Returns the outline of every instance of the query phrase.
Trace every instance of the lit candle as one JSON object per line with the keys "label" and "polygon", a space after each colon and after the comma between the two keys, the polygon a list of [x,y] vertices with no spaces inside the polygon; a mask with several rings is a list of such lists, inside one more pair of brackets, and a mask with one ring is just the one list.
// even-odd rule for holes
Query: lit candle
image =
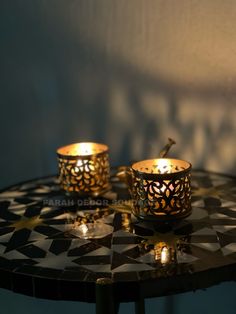
{"label": "lit candle", "polygon": [[58,149],[57,151],[59,166],[59,178],[62,188],[68,193],[76,193],[82,195],[87,195],[96,196],[101,194],[110,189],[109,176],[110,168],[109,163],[108,148],[105,144],[89,143],[78,143],[65,146]]}
{"label": "lit candle", "polygon": [[178,218],[182,218],[190,214],[191,210],[190,193],[191,195],[190,178],[191,164],[182,160],[162,158],[146,160],[134,163],[131,168],[132,178],[132,183],[130,187],[132,197],[134,200],[134,214],[140,218],[146,220],[172,220]]}
{"label": "lit candle", "polygon": [[162,174],[167,173],[171,173],[171,163],[169,159],[164,159],[165,158],[161,159],[156,159],[153,164],[154,172],[154,173],[158,173]]}

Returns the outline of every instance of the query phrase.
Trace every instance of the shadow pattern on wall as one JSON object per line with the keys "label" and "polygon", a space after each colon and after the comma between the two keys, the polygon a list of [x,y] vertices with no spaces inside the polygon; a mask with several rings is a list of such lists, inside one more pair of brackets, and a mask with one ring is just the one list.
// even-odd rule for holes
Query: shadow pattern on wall
{"label": "shadow pattern on wall", "polygon": [[[235,100],[236,92],[225,83],[217,85],[188,86],[162,78],[159,74],[153,75],[142,69],[142,65],[134,66],[130,60],[126,60],[116,55],[108,55],[104,46],[88,41],[79,34],[70,32],[61,24],[56,14],[48,16],[48,10],[37,1],[22,5],[20,1],[15,1],[15,6],[5,2],[1,11],[2,42],[1,57],[1,102],[2,114],[0,118],[2,151],[1,160],[2,185],[40,175],[45,175],[56,171],[55,149],[60,145],[83,140],[105,142],[110,146],[112,164],[126,164],[133,160],[155,157],[168,138],[172,137],[178,142],[171,155],[189,160],[196,167],[235,174],[235,144],[236,126],[235,121],[236,113]],[[231,81],[232,87],[236,83]]]}

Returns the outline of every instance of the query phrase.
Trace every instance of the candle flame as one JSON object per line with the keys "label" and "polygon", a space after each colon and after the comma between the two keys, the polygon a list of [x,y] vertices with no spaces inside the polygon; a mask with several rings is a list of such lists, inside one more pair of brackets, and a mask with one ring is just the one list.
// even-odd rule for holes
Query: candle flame
{"label": "candle flame", "polygon": [[169,160],[167,159],[161,159],[157,160],[157,162],[156,167],[157,165],[157,167],[160,172],[160,173],[164,174],[162,173],[167,173],[171,172],[171,164]]}
{"label": "candle flame", "polygon": [[77,145],[76,148],[77,154],[81,156],[88,155],[92,154],[92,145],[88,143],[81,143]]}

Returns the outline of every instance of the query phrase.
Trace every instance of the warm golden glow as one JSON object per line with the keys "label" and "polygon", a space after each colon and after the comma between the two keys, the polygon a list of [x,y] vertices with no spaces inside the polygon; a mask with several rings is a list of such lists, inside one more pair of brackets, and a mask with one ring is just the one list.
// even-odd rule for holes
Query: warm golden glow
{"label": "warm golden glow", "polygon": [[89,161],[88,160],[84,160],[78,159],[76,163],[75,170],[76,173],[78,173],[84,170],[87,172],[92,171],[96,170],[95,169],[94,163],[91,161],[89,165],[88,164]]}
{"label": "warm golden glow", "polygon": [[188,162],[183,160],[164,158],[158,158],[156,159],[152,159],[140,161],[133,164],[132,167],[133,170],[149,174],[151,173],[156,174],[160,174],[173,173],[180,172],[184,170],[189,169],[191,168],[191,164]]}
{"label": "warm golden glow", "polygon": [[130,188],[132,196],[135,202],[134,203],[133,211],[135,215],[142,219],[153,220],[169,220],[183,218],[190,214],[191,210],[191,191],[190,178],[191,164],[183,160],[161,158],[156,159],[144,160],[133,164],[131,169],[132,173],[132,185]]}
{"label": "warm golden glow", "polygon": [[83,165],[83,163],[81,159],[78,159],[77,163],[76,161],[75,171],[77,174],[80,170],[81,172],[81,168]]}
{"label": "warm golden glow", "polygon": [[170,261],[170,257],[169,250],[167,247],[163,247],[161,251],[161,263],[164,264],[168,263]]}
{"label": "warm golden glow", "polygon": [[164,173],[170,173],[171,171],[171,161],[168,159],[157,159],[155,164],[154,162],[154,164],[161,174]]}
{"label": "warm golden glow", "polygon": [[163,242],[156,242],[154,248],[154,256],[156,261],[161,263],[161,264],[165,265],[171,262],[172,260],[172,246],[169,246],[167,243]]}
{"label": "warm golden glow", "polygon": [[81,156],[92,155],[94,152],[95,154],[96,148],[96,144],[94,145],[95,144],[85,143],[78,143],[80,144],[76,144],[75,149],[77,155]]}
{"label": "warm golden glow", "polygon": [[57,152],[59,155],[68,156],[87,156],[96,155],[100,153],[108,151],[108,147],[106,145],[102,144],[86,142],[81,142],[83,143],[78,143],[72,144],[62,147],[57,150]]}
{"label": "warm golden glow", "polygon": [[86,224],[82,224],[81,223],[80,228],[84,236],[86,236],[87,232],[88,232],[88,228]]}
{"label": "warm golden glow", "polygon": [[[107,47],[105,56],[109,60],[117,56],[126,64],[131,65],[142,73],[146,73],[152,77],[185,87],[200,86],[223,86],[233,88],[235,80],[235,59],[236,41],[235,29],[236,25],[235,16],[236,9],[234,1],[211,0],[205,1],[191,1],[187,0],[175,1],[149,0],[147,6],[147,1],[142,0],[116,1],[99,0],[101,1],[83,1],[83,6],[72,6],[70,10],[70,23],[67,23],[65,15],[55,12],[59,26],[63,27],[63,31],[76,40],[80,39],[77,35],[78,29],[83,37],[84,42],[91,44],[94,49],[94,53],[96,57],[96,48]],[[132,41],[132,49],[129,48]],[[76,71],[79,72],[79,66]]]}
{"label": "warm golden glow", "polygon": [[110,168],[109,161],[108,148],[105,144],[91,143],[75,143],[58,149],[57,151],[59,170],[59,180],[62,187],[67,193],[77,193],[84,195],[96,196],[101,194],[110,189],[109,179]]}

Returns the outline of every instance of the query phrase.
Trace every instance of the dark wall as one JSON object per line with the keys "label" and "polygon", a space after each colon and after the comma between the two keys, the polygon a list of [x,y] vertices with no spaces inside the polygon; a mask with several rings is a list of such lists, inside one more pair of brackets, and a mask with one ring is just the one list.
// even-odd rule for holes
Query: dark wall
{"label": "dark wall", "polygon": [[1,147],[1,186],[40,175],[46,175],[56,171],[55,149],[61,145],[84,140],[104,142],[110,146],[112,164],[128,163],[130,159],[139,159],[156,156],[168,136],[175,138],[177,143],[172,155],[191,161],[195,167],[201,167],[222,172],[235,173],[235,137],[236,133],[235,80],[236,73],[235,60],[235,21],[236,5],[234,1],[205,1],[204,4],[193,1],[150,1],[147,6],[144,1],[81,1],[63,0],[7,1],[2,0],[0,6],[1,46],[0,55],[1,69],[0,74],[1,97],[0,133]]}

